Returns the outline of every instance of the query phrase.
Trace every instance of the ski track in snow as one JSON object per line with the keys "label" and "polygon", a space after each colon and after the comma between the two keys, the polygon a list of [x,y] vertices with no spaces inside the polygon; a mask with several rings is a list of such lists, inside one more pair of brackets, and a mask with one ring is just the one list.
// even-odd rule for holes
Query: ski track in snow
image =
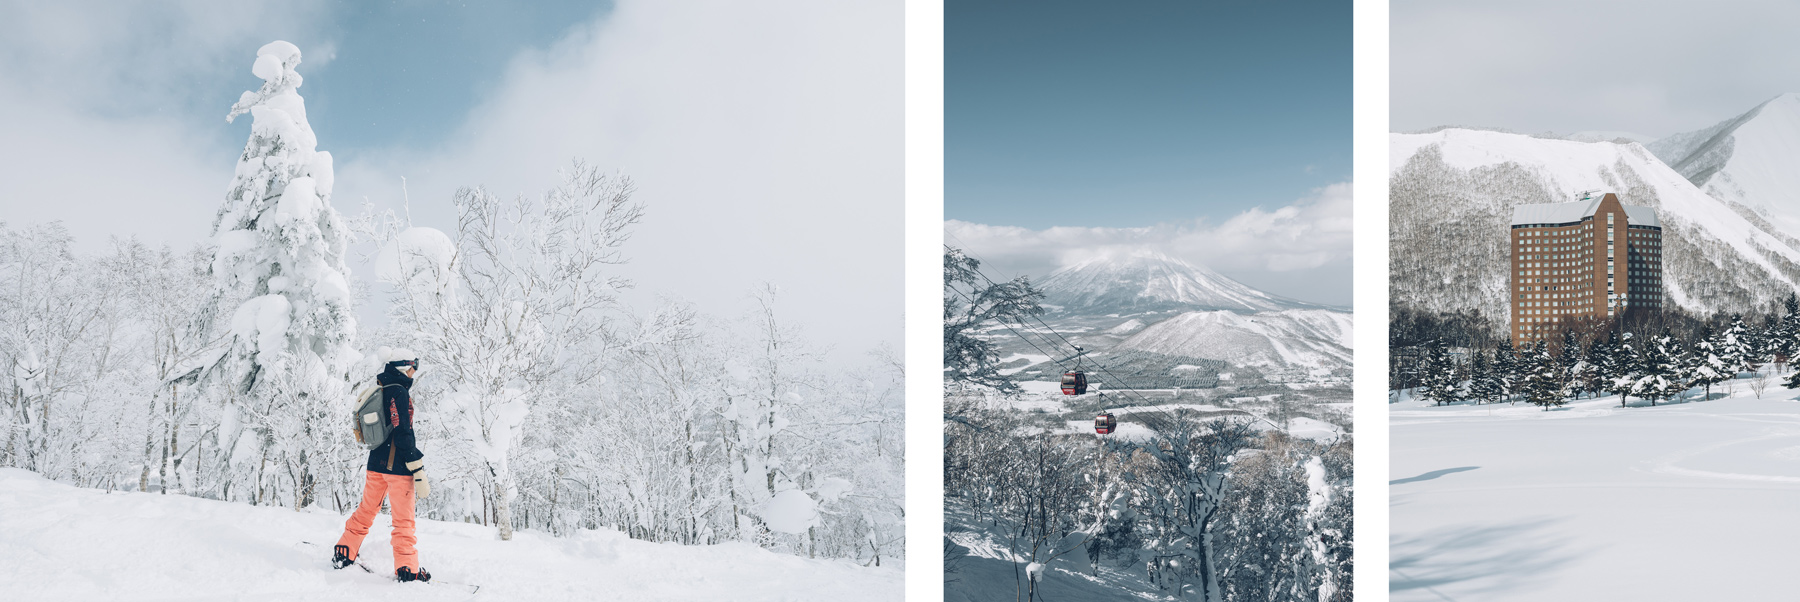
{"label": "ski track in snow", "polygon": [[1761,400],[1743,389],[1725,398],[1648,407],[1619,408],[1617,397],[1577,401],[1551,412],[1520,404],[1434,406],[1412,397],[1390,405],[1390,596],[1393,601],[1754,600],[1791,599],[1792,542],[1800,539],[1800,521],[1795,512],[1800,496],[1800,409],[1795,392],[1776,385]]}
{"label": "ski track in snow", "polygon": [[845,561],[809,559],[767,551],[745,543],[691,546],[632,540],[614,531],[586,531],[566,538],[520,530],[512,541],[499,541],[492,527],[430,520],[418,520],[420,562],[438,579],[481,587],[474,597],[460,588],[394,582],[387,514],[379,515],[362,548],[362,559],[377,575],[350,568],[335,571],[309,541],[329,550],[341,532],[346,515],[224,502],[174,495],[84,489],[50,481],[20,469],[0,468],[0,598],[8,600],[356,600],[717,600],[776,601],[902,600],[902,570],[895,568],[869,568]]}

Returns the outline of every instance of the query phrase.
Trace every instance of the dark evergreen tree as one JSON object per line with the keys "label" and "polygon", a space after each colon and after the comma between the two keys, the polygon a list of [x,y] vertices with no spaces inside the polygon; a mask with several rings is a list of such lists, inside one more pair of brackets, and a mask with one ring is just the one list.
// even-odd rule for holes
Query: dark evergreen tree
{"label": "dark evergreen tree", "polygon": [[1498,390],[1499,400],[1508,400],[1519,391],[1517,387],[1519,370],[1519,363],[1512,343],[1509,339],[1502,342],[1495,352],[1494,363],[1494,377]]}
{"label": "dark evergreen tree", "polygon": [[1493,363],[1485,352],[1478,350],[1473,350],[1469,371],[1469,378],[1468,397],[1475,400],[1479,403],[1491,403],[1499,397],[1500,387],[1497,381]]}
{"label": "dark evergreen tree", "polygon": [[1423,380],[1425,397],[1433,401],[1435,406],[1462,401],[1461,382],[1457,362],[1447,354],[1441,341],[1434,339],[1427,344],[1425,362],[1427,371]]}
{"label": "dark evergreen tree", "polygon": [[1523,364],[1528,367],[1524,378],[1524,388],[1528,402],[1539,406],[1547,412],[1551,407],[1563,405],[1566,400],[1565,388],[1567,381],[1561,364],[1541,340],[1533,348]]}
{"label": "dark evergreen tree", "polygon": [[1719,349],[1723,344],[1723,335],[1714,333],[1710,325],[1704,325],[1698,337],[1697,342],[1693,345],[1685,363],[1689,387],[1703,387],[1703,399],[1710,399],[1710,386],[1722,382],[1728,378],[1726,363],[1720,356]]}
{"label": "dark evergreen tree", "polygon": [[[1571,385],[1580,381],[1581,373],[1584,369],[1583,360],[1583,353],[1579,338],[1574,329],[1563,331],[1563,338],[1557,358],[1561,372]],[[1579,388],[1571,386],[1565,388],[1568,392],[1579,397]]]}

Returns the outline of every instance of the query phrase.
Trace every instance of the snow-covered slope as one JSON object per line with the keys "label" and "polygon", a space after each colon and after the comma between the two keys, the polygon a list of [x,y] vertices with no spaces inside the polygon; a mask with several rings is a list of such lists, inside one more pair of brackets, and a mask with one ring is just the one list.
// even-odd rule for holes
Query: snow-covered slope
{"label": "snow-covered slope", "polygon": [[1549,412],[1521,403],[1432,407],[1428,401],[1407,398],[1389,406],[1389,599],[1395,602],[1481,601],[1485,602],[1755,600],[1795,600],[1792,543],[1800,539],[1800,521],[1794,520],[1794,500],[1800,499],[1800,402],[1771,375],[1774,383],[1759,400],[1746,379],[1712,387],[1712,395],[1728,397],[1701,402],[1699,389],[1686,402],[1650,407],[1634,398],[1631,408],[1621,408],[1618,397],[1581,400]]}
{"label": "snow-covered slope", "polygon": [[[468,592],[448,584],[398,584],[386,575],[328,567],[329,548],[340,534],[345,516],[178,496],[74,488],[19,469],[0,468],[0,599],[25,600],[468,600]],[[422,563],[438,581],[480,585],[476,600],[902,600],[902,571],[772,553],[748,544],[685,546],[632,540],[615,531],[586,531],[563,538],[523,530],[511,541],[497,541],[492,527],[420,519],[417,534]],[[363,547],[363,561],[379,573],[392,570],[388,517],[380,514]]]}
{"label": "snow-covered slope", "polygon": [[1559,140],[1488,131],[1447,129],[1427,134],[1392,134],[1390,140],[1390,277],[1392,298],[1431,311],[1479,310],[1490,317],[1505,319],[1507,233],[1511,208],[1518,204],[1573,201],[1581,191],[1616,192],[1624,203],[1654,207],[1664,226],[1666,288],[1674,305],[1701,312],[1759,309],[1793,291],[1800,278],[1800,250],[1755,224],[1723,202],[1706,194],[1639,144]]}
{"label": "snow-covered slope", "polygon": [[1246,315],[1228,311],[1210,311],[1188,312],[1154,324],[1119,344],[1115,349],[1146,351],[1170,355],[1220,360],[1236,365],[1283,369],[1317,369],[1348,368],[1352,361],[1352,313],[1328,310],[1285,310]]}
{"label": "snow-covered slope", "polygon": [[1729,204],[1735,203],[1766,219],[1773,228],[1788,237],[1800,238],[1800,93],[1787,93],[1767,101],[1745,113],[1705,129],[1677,134],[1653,142],[1647,146],[1655,155],[1708,194]]}
{"label": "snow-covered slope", "polygon": [[1051,274],[1039,286],[1046,293],[1045,304],[1061,307],[1064,312],[1082,314],[1130,313],[1174,309],[1216,309],[1251,312],[1316,306],[1258,291],[1208,269],[1155,251],[1139,250],[1102,256],[1063,268]]}

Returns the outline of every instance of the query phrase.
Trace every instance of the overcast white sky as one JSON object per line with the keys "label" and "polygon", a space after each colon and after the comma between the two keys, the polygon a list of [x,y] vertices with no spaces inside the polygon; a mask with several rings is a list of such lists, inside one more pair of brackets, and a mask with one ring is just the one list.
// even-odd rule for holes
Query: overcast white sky
{"label": "overcast white sky", "polygon": [[[367,199],[381,209],[402,207],[401,176],[407,177],[414,223],[448,229],[455,223],[449,198],[457,186],[484,185],[498,194],[539,193],[557,182],[557,171],[575,157],[634,178],[647,215],[626,249],[633,262],[622,270],[639,284],[630,300],[646,305],[662,294],[693,301],[708,313],[729,317],[749,307],[746,294],[761,281],[780,286],[786,317],[803,324],[810,339],[856,356],[882,342],[899,347],[902,330],[902,11],[900,2],[660,2],[627,0],[572,23],[560,14],[493,34],[508,36],[489,74],[470,73],[472,92],[419,97],[396,92],[375,99],[442,120],[412,119],[404,128],[346,123],[358,98],[341,82],[422,71],[449,78],[431,47],[450,52],[482,19],[463,15],[455,33],[422,26],[378,45],[344,32],[344,4],[114,4],[73,7],[0,2],[0,219],[12,226],[62,219],[87,251],[101,250],[110,235],[133,235],[183,248],[206,238],[248,131],[248,118],[228,126],[222,117],[240,92],[257,86],[249,71],[259,45],[278,38],[300,45],[309,111],[321,148],[338,156],[334,207],[350,215]],[[481,61],[459,56],[475,72]]]}
{"label": "overcast white sky", "polygon": [[1213,222],[1205,218],[1138,228],[1085,227],[1055,227],[1044,229],[988,225],[952,220],[946,222],[946,243],[967,250],[984,262],[983,270],[996,279],[1025,275],[1037,280],[1057,269],[1104,253],[1141,248],[1153,249],[1205,266],[1260,290],[1309,302],[1350,307],[1352,294],[1352,184],[1345,182],[1315,190],[1311,195],[1276,209],[1251,208],[1223,221]]}
{"label": "overcast white sky", "polygon": [[1701,2],[1682,0],[1536,0],[1473,2],[1393,0],[1390,9],[1390,128],[1401,133],[1442,125],[1498,127],[1520,132],[1620,131],[1655,137],[1703,128],[1740,114],[1784,92],[1800,92],[1800,3],[1789,0],[1725,0]]}

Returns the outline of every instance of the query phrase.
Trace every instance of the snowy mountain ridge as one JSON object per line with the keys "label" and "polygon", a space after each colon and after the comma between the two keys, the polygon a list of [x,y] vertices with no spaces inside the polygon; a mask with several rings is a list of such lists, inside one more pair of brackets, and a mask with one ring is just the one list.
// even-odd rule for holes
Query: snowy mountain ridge
{"label": "snowy mountain ridge", "polygon": [[1321,307],[1256,290],[1207,268],[1153,250],[1142,249],[1099,256],[1059,269],[1039,284],[1046,296],[1044,303],[1061,307],[1063,312],[1085,314],[1131,313],[1176,309],[1206,309],[1250,312]]}
{"label": "snowy mountain ridge", "polygon": [[1769,100],[1744,113],[1704,129],[1672,135],[1648,144],[1649,150],[1701,190],[1741,212],[1748,210],[1763,218],[1784,237],[1800,239],[1800,93],[1787,93]]}
{"label": "snowy mountain ridge", "polygon": [[1294,309],[1245,315],[1229,311],[1200,311],[1184,313],[1152,325],[1119,344],[1115,349],[1146,351],[1178,356],[1220,360],[1236,365],[1280,369],[1298,368],[1311,369],[1350,368],[1353,358],[1352,313],[1319,309]]}
{"label": "snowy mountain ridge", "polygon": [[1664,227],[1666,289],[1671,304],[1702,313],[1759,309],[1793,291],[1800,280],[1800,251],[1785,238],[1703,191],[1638,143],[1584,142],[1451,128],[1427,134],[1390,134],[1390,281],[1393,298],[1432,312],[1477,309],[1491,318],[1505,319],[1510,212],[1517,204],[1571,202],[1583,191],[1615,191],[1626,204],[1654,207]]}

